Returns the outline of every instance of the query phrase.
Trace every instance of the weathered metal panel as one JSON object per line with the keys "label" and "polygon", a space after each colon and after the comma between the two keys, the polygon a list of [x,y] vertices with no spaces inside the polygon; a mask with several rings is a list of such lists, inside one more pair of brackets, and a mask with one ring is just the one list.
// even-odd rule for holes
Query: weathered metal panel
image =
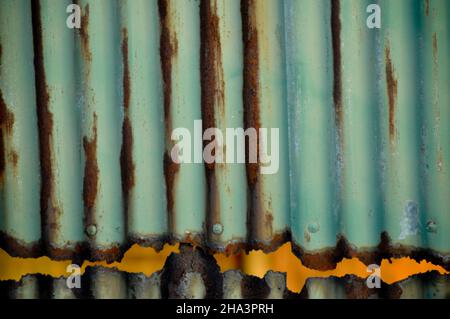
{"label": "weathered metal panel", "polygon": [[[0,1],[0,213],[1,247],[14,256],[32,257],[46,255],[54,259],[83,259],[117,261],[133,242],[160,249],[165,242],[201,245],[207,257],[188,253],[183,256],[202,269],[188,269],[179,256],[169,258],[168,265],[161,273],[150,278],[99,268],[90,271],[92,297],[172,297],[250,297],[254,289],[256,296],[287,297],[282,277],[269,273],[263,281],[235,272],[222,273],[201,258],[211,258],[211,253],[258,249],[270,252],[291,239],[296,254],[309,268],[331,269],[343,258],[357,257],[367,264],[392,256],[408,256],[418,260],[427,259],[449,269],[450,243],[450,97],[448,87],[450,80],[450,2],[443,0],[377,0],[382,12],[381,29],[369,29],[366,25],[368,0],[185,0],[80,0],[81,29],[66,28],[68,0]],[[307,284],[310,296],[352,296],[345,287],[354,286],[353,292],[368,297],[399,296],[394,290],[384,295],[367,293],[356,280],[342,281],[315,279]],[[258,163],[248,163],[251,144],[220,140],[213,126],[226,133],[226,128],[267,128],[269,133],[256,146]],[[223,144],[223,158],[245,149],[247,163],[215,163],[202,160],[202,150],[195,143],[206,148]],[[414,278],[403,285],[410,296],[444,296],[438,279],[425,284]],[[273,174],[264,174],[266,154],[277,139],[279,147],[278,170]],[[180,128],[191,135],[192,150],[180,153],[175,144],[182,138]],[[53,297],[70,297],[60,278],[53,281]],[[16,294],[33,296],[34,279],[26,279]],[[190,159],[199,163],[175,163],[171,156]],[[118,289],[107,289],[106,281]]]}

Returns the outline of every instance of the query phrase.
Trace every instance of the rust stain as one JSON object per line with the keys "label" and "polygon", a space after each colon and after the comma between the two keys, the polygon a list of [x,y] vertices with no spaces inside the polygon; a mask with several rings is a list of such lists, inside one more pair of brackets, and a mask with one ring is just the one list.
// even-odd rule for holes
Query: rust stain
{"label": "rust stain", "polygon": [[[200,5],[201,41],[200,54],[201,76],[201,102],[203,126],[203,130],[216,126],[215,123],[215,107],[223,114],[225,108],[224,101],[224,90],[225,90],[222,60],[221,43],[219,25],[219,18],[217,14],[216,1],[202,0]],[[219,205],[220,197],[218,193],[218,187],[215,172],[216,162],[211,163],[205,163],[205,169],[207,185],[207,210],[206,223],[208,236],[212,239],[219,237],[219,235],[215,235],[211,230],[215,223],[220,223],[220,210]],[[205,147],[208,143],[214,143],[215,137],[210,141],[203,141]],[[213,153],[216,153],[216,148]]]}
{"label": "rust stain", "polygon": [[14,113],[10,112],[3,97],[2,91],[0,89],[0,182],[3,178],[4,172],[6,168],[6,151],[5,140],[7,136],[11,135],[14,124]]}
{"label": "rust stain", "polygon": [[[243,91],[244,113],[244,118],[245,128],[255,128],[259,133],[260,124],[259,113],[260,115],[259,104],[259,93],[260,89],[259,82],[259,59],[258,36],[258,31],[254,22],[255,19],[254,14],[255,1],[251,0],[243,0],[241,3],[242,28],[244,47],[244,78]],[[257,163],[249,163],[249,147],[248,140],[246,140],[246,157],[247,177],[250,187],[253,189],[257,181],[259,168],[259,140],[257,148]]]}
{"label": "rust stain", "polygon": [[132,125],[129,116],[130,99],[131,93],[131,86],[128,53],[128,33],[126,28],[122,29],[123,37],[122,45],[123,67],[123,94],[124,102],[123,100],[125,117],[123,122],[122,131],[122,147],[120,157],[122,184],[122,189],[124,194],[125,206],[125,213],[128,214],[128,208],[129,194],[135,183],[135,167],[132,150],[133,148],[133,136]]}
{"label": "rust stain", "polygon": [[11,151],[9,155],[9,159],[11,163],[12,163],[15,168],[17,167],[19,157],[16,151]]}
{"label": "rust stain", "polygon": [[385,69],[387,85],[387,91],[389,107],[389,136],[392,144],[396,135],[395,122],[395,110],[397,95],[397,91],[398,87],[397,84],[397,80],[395,76],[395,72],[394,67],[391,60],[390,53],[390,48],[388,45],[385,49],[385,56],[386,64]]}
{"label": "rust stain", "polygon": [[89,140],[87,136],[83,136],[83,146],[85,154],[85,168],[83,186],[83,194],[84,204],[86,212],[86,221],[89,225],[92,222],[91,217],[91,212],[94,206],[96,200],[98,188],[98,178],[99,170],[97,160],[97,115],[95,112],[93,115],[93,137]]}
{"label": "rust stain", "polygon": [[164,155],[164,171],[166,186],[167,209],[169,216],[169,229],[172,233],[174,230],[175,222],[174,205],[174,201],[175,185],[177,178],[179,170],[180,165],[173,162],[169,154],[166,152]]}
{"label": "rust stain", "polygon": [[37,113],[39,136],[40,167],[41,175],[41,197],[40,201],[41,211],[41,221],[43,232],[42,236],[44,244],[48,247],[58,232],[59,218],[62,210],[54,204],[54,179],[52,157],[53,131],[53,113],[49,110],[50,97],[47,85],[44,63],[43,31],[40,10],[40,3],[36,0],[33,4],[32,16],[33,26],[34,58],[36,94]]}
{"label": "rust stain", "polygon": [[171,131],[170,122],[171,94],[172,90],[172,64],[174,59],[177,54],[178,46],[178,41],[175,32],[171,29],[170,18],[168,12],[170,5],[170,0],[158,0],[158,4],[160,19],[160,55],[163,81],[164,109],[164,114],[166,126],[166,130],[168,135],[168,140],[170,140],[170,133]]}
{"label": "rust stain", "polygon": [[[170,146],[171,124],[171,111],[172,77],[172,65],[178,50],[178,41],[175,33],[171,27],[169,12],[170,6],[170,0],[158,0],[158,5],[160,20],[160,54],[163,82],[164,115],[166,135],[166,145]],[[169,230],[173,233],[175,222],[175,215],[173,210],[174,204],[174,197],[175,187],[174,187],[179,169],[179,164],[174,163],[171,159],[169,152],[171,151],[167,149],[164,158],[164,171],[166,187],[167,207],[168,212]]]}
{"label": "rust stain", "polygon": [[435,31],[433,34],[433,56],[435,65],[438,65],[438,46],[437,35]]}
{"label": "rust stain", "polygon": [[332,37],[333,59],[333,74],[334,78],[333,85],[333,99],[335,112],[335,116],[336,126],[338,130],[339,139],[342,147],[342,142],[343,136],[342,132],[343,120],[342,87],[342,68],[341,47],[340,49],[341,41],[341,31],[340,8],[340,0],[332,0],[331,5],[331,31]]}
{"label": "rust stain", "polygon": [[87,61],[91,61],[92,60],[92,56],[89,43],[89,35],[88,31],[89,21],[89,17],[90,13],[89,4],[87,4],[84,9],[84,13],[81,18],[81,26],[79,30],[79,32],[81,39],[81,47],[84,55]]}
{"label": "rust stain", "polygon": [[426,16],[429,16],[430,2],[431,1],[427,0],[425,1],[426,7]]}

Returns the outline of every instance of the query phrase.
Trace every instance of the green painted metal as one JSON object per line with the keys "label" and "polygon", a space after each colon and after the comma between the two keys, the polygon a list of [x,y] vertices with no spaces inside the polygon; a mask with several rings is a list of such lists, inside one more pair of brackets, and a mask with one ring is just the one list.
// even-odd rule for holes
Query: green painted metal
{"label": "green painted metal", "polygon": [[[22,247],[25,254],[35,254],[35,248],[41,237],[39,202],[40,186],[38,132],[36,110],[36,100],[34,78],[33,53],[33,35],[31,19],[31,7],[30,2],[25,0],[15,1],[1,1],[0,8],[0,93],[1,153],[3,166],[0,172],[0,229],[7,237],[16,239],[18,246]],[[12,254],[22,255],[18,248],[14,253],[15,247],[11,247]],[[11,241],[7,240],[5,245],[14,246]]]}
{"label": "green painted metal", "polygon": [[[40,242],[43,253],[54,258],[75,257],[85,243],[90,247],[91,259],[119,260],[125,248],[136,242],[158,248],[167,241],[193,242],[213,252],[258,248],[269,251],[291,238],[298,256],[311,268],[331,268],[344,257],[359,257],[366,263],[379,261],[380,256],[403,255],[429,259],[448,268],[450,249],[450,129],[449,62],[450,4],[446,0],[376,1],[381,9],[381,29],[369,29],[366,25],[368,0],[205,1],[79,0],[82,13],[80,30],[66,27],[68,1],[0,1],[0,67],[2,167],[0,174],[0,225],[3,247],[12,254],[23,256],[37,255]],[[211,125],[226,132],[226,128],[246,128],[253,125],[270,130],[266,140],[259,140],[259,149],[265,149],[275,128],[279,129],[279,170],[274,174],[262,174],[263,163],[255,166],[238,163],[174,163],[170,156],[176,141],[172,140],[172,129],[187,128],[193,141],[203,146],[202,133]],[[193,160],[201,149],[191,149]]]}

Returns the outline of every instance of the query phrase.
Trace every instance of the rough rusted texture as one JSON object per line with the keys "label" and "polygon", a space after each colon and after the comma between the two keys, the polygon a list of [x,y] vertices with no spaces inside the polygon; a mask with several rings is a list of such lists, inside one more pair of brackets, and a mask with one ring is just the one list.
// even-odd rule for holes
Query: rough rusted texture
{"label": "rough rusted texture", "polygon": [[384,259],[408,257],[418,262],[425,260],[434,264],[441,266],[448,271],[450,271],[450,259],[444,257],[450,255],[450,252],[440,253],[436,251],[422,247],[415,247],[404,245],[397,244],[393,244],[391,238],[387,232],[383,232],[381,235],[381,241],[378,246],[379,258]]}
{"label": "rough rusted texture", "polygon": [[[177,53],[178,45],[176,34],[170,29],[170,18],[168,15],[169,0],[158,0],[158,5],[160,20],[160,55],[162,72],[163,84],[164,114],[166,137],[166,144],[170,146],[171,124],[170,114],[171,104],[172,82],[172,63]],[[170,150],[167,150],[164,156],[164,171],[166,187],[167,207],[168,214],[169,230],[173,233],[175,222],[175,215],[173,210],[174,204],[174,199],[175,185],[180,165],[173,162],[169,154]]]}
{"label": "rough rusted texture", "polygon": [[135,183],[135,166],[133,158],[133,132],[130,117],[130,106],[131,86],[128,53],[128,36],[127,29],[123,29],[122,51],[123,65],[123,89],[124,119],[122,129],[122,145],[120,157],[122,189],[123,190],[124,198],[125,214],[128,215],[128,208],[130,192]]}
{"label": "rough rusted texture", "polygon": [[178,173],[180,165],[173,162],[169,154],[166,152],[164,155],[164,171],[166,187],[167,207],[169,227],[169,231],[172,232],[174,231],[175,222],[174,205],[175,185],[178,177]]}
{"label": "rough rusted texture", "polygon": [[365,279],[360,278],[353,275],[347,275],[343,277],[344,282],[344,288],[347,299],[367,299],[374,298],[378,297],[379,289],[372,289],[368,287]]}
{"label": "rough rusted texture", "polygon": [[170,122],[171,94],[172,88],[172,64],[178,49],[178,43],[176,35],[171,29],[170,22],[170,18],[168,14],[168,9],[170,0],[158,0],[158,4],[160,20],[160,55],[163,81],[164,109],[164,114],[166,126],[166,132],[170,141],[170,136],[171,128],[169,124]]}
{"label": "rough rusted texture", "polygon": [[104,261],[108,264],[115,262],[120,262],[126,252],[130,246],[131,245],[127,244],[122,246],[120,245],[116,245],[106,249],[91,248],[90,253],[90,260],[97,261]]}
{"label": "rough rusted texture", "polygon": [[92,60],[92,56],[90,48],[89,39],[88,27],[89,25],[89,4],[87,4],[83,10],[84,11],[81,18],[81,26],[79,30],[79,34],[81,39],[81,47],[84,57],[87,61],[91,61]]}
{"label": "rough rusted texture", "polygon": [[10,255],[14,257],[30,258],[34,258],[38,257],[42,255],[42,246],[40,241],[31,243],[26,243],[20,240],[16,239],[4,232],[0,230],[0,247],[4,249]]}
{"label": "rough rusted texture", "polygon": [[85,165],[83,185],[83,195],[85,211],[85,221],[86,225],[92,224],[93,220],[92,211],[96,200],[98,188],[98,178],[99,170],[97,160],[97,116],[95,112],[93,115],[93,135],[91,139],[86,136],[83,137],[83,144],[85,155]]}
{"label": "rough rusted texture", "polygon": [[14,113],[10,112],[3,97],[2,91],[0,89],[0,181],[2,181],[4,173],[6,166],[7,156],[6,152],[6,148],[4,140],[5,139],[12,134],[12,130],[14,125]]}
{"label": "rough rusted texture", "polygon": [[263,299],[268,296],[270,292],[270,288],[265,281],[266,280],[253,276],[247,275],[242,278],[241,285],[242,297],[245,299]]}
{"label": "rough rusted texture", "polygon": [[[224,99],[225,83],[224,85],[219,21],[215,7],[216,3],[208,0],[203,0],[200,5],[201,41],[200,54],[201,76],[201,102],[203,130],[216,126],[215,117],[224,114],[225,103]],[[211,230],[213,225],[220,222],[219,200],[218,187],[215,174],[215,162],[211,163],[205,163],[205,169],[207,185],[207,212],[206,221],[208,238],[214,241],[217,236]],[[210,143],[214,143],[215,137],[210,141],[204,139],[204,147]],[[218,108],[219,114],[214,113]],[[218,150],[214,149],[214,156]]]}
{"label": "rough rusted texture", "polygon": [[205,287],[206,293],[205,298],[221,298],[222,296],[223,279],[218,265],[213,257],[204,253],[200,248],[194,248],[189,245],[182,244],[180,247],[180,254],[172,253],[166,261],[161,276],[161,292],[162,298],[180,298],[184,297],[180,293],[179,286],[181,279],[188,273],[199,273],[201,276]]}
{"label": "rough rusted texture", "polygon": [[[259,133],[260,123],[259,115],[260,113],[259,106],[260,102],[259,91],[260,93],[259,74],[259,60],[258,31],[254,23],[254,6],[255,4],[253,0],[243,0],[241,3],[242,27],[244,50],[243,94],[244,110],[244,120],[245,128],[255,128]],[[249,144],[247,138],[246,143],[246,155],[247,177],[250,188],[253,189],[257,181],[259,166],[259,144],[257,148],[257,163],[249,163]]]}
{"label": "rough rusted texture", "polygon": [[434,64],[437,65],[438,65],[438,46],[437,35],[435,31],[433,34],[433,54]]}
{"label": "rough rusted texture", "polygon": [[338,132],[341,145],[342,141],[343,114],[342,91],[342,70],[341,47],[340,49],[341,41],[341,31],[340,8],[340,0],[332,0],[331,5],[331,33],[332,37],[333,59],[333,98],[334,104],[336,125]]}
{"label": "rough rusted texture", "polygon": [[50,98],[46,80],[44,61],[44,51],[42,35],[43,31],[41,22],[40,5],[39,1],[32,1],[32,8],[33,35],[36,95],[37,112],[39,136],[39,146],[41,174],[41,198],[40,196],[42,234],[44,245],[48,246],[59,232],[59,218],[61,214],[61,209],[54,204],[54,183],[52,151],[53,137],[53,115],[49,108]]}
{"label": "rough rusted texture", "polygon": [[396,135],[395,122],[395,111],[397,95],[397,80],[395,76],[395,72],[394,67],[391,60],[390,52],[390,48],[388,45],[385,49],[385,58],[386,64],[385,68],[386,78],[387,91],[389,112],[389,136],[392,144],[394,140]]}

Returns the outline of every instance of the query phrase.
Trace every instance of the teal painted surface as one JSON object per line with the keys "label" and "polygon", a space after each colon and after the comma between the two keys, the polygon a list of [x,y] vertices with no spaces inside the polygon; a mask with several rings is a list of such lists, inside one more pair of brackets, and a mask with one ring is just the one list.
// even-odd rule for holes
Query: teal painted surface
{"label": "teal painted surface", "polygon": [[[29,248],[41,239],[40,215],[39,206],[40,183],[38,133],[36,110],[36,101],[34,79],[33,52],[33,37],[31,19],[31,7],[29,1],[13,1],[7,0],[0,3],[0,43],[1,47],[0,66],[0,89],[3,109],[1,115],[7,117],[1,119],[2,125],[1,130],[3,141],[3,160],[5,164],[4,171],[0,173],[0,227],[1,231],[18,240],[20,244]],[[6,113],[10,114],[9,121]]]}
{"label": "teal painted surface", "polygon": [[[85,179],[85,187],[90,186],[87,196],[93,196],[92,208],[85,200],[86,228],[91,226],[92,231],[88,241],[93,249],[105,250],[123,244],[125,239],[125,231],[121,182],[120,160],[121,142],[122,138],[121,127],[123,115],[122,104],[121,78],[120,47],[120,33],[117,1],[95,0],[80,2],[86,22],[85,39],[78,37],[81,48],[80,55],[83,95],[81,104],[82,114],[82,127],[83,145],[85,149],[82,153],[84,166],[92,165],[93,174],[98,178]],[[88,144],[92,145],[92,156],[87,159],[86,150]]]}
{"label": "teal painted surface", "polygon": [[[211,89],[215,91],[215,101],[213,106],[214,118],[214,126],[220,129],[222,133],[226,133],[226,128],[244,128],[242,93],[243,79],[243,59],[242,22],[235,17],[240,15],[240,1],[236,0],[229,1],[209,1],[211,8],[211,15],[218,18],[218,32],[220,45],[217,49],[221,64],[214,68],[217,72],[218,83]],[[215,210],[217,214],[212,215],[209,225],[211,243],[219,248],[231,242],[241,242],[246,239],[247,233],[246,221],[247,201],[247,183],[245,167],[245,163],[236,163],[236,158],[239,147],[236,141],[233,150],[235,157],[235,163],[215,164],[214,172],[210,177],[209,185],[211,194],[210,203],[211,210]],[[226,143],[226,135],[224,137],[224,156],[233,149]],[[205,63],[215,63],[212,61],[205,61]],[[236,193],[237,189],[242,190]]]}
{"label": "teal painted surface", "polygon": [[[124,32],[126,32],[127,44],[128,67],[131,77],[129,85],[129,99],[128,114],[131,128],[133,171],[128,173],[134,174],[134,185],[128,195],[127,219],[128,235],[140,239],[151,239],[168,232],[164,180],[163,162],[165,145],[164,140],[165,135],[161,65],[159,56],[160,30],[158,19],[158,7],[156,1],[132,0],[119,2],[120,8],[122,32],[122,50],[127,50],[124,46]],[[123,64],[127,63],[122,56]]]}
{"label": "teal painted surface", "polygon": [[64,26],[67,18],[66,7],[72,2],[68,1],[49,1],[40,1],[40,17],[42,29],[42,36],[43,60],[48,99],[48,109],[49,115],[42,119],[49,126],[50,134],[48,150],[51,161],[50,171],[52,181],[47,181],[45,186],[49,188],[49,197],[47,201],[46,224],[45,236],[48,242],[53,248],[66,249],[72,250],[84,240],[83,217],[81,213],[83,209],[82,196],[82,165],[80,160],[81,150],[81,112],[77,100],[76,84],[77,80],[77,66],[75,62],[75,46],[73,30]]}

